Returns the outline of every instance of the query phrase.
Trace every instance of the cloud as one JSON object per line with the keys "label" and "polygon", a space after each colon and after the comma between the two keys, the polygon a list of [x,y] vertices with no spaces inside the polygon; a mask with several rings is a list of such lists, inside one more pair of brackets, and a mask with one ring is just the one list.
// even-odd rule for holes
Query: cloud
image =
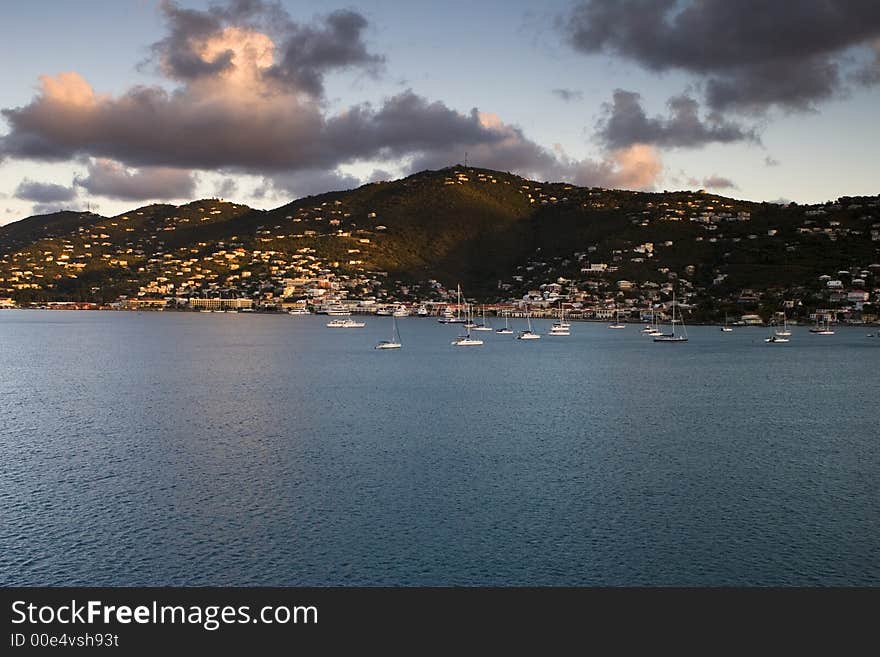
{"label": "cloud", "polygon": [[54,203],[71,201],[76,198],[76,188],[58,184],[38,182],[26,178],[20,182],[15,191],[14,196],[19,199],[31,201],[39,203]]}
{"label": "cloud", "polygon": [[641,190],[649,190],[654,189],[663,171],[663,164],[656,149],[647,144],[633,144],[624,148],[614,149],[602,159],[597,161],[588,159],[573,163],[570,180],[578,185]]}
{"label": "cloud", "polygon": [[[473,144],[468,147],[468,160],[473,166],[514,172],[533,179],[571,182],[579,185],[647,190],[653,189],[662,174],[663,166],[656,149],[648,144],[632,144],[624,148],[612,149],[603,153],[599,159],[586,158],[578,160],[570,157],[559,147],[551,151],[527,138],[519,127],[505,124],[496,115],[480,114],[480,120],[486,125],[492,127],[502,138],[491,143]],[[409,169],[413,171],[441,168],[462,159],[463,151],[451,149],[436,149],[412,159]]]}
{"label": "cloud", "polygon": [[229,198],[235,195],[238,191],[238,184],[234,178],[225,178],[215,183],[215,195],[219,198]]}
{"label": "cloud", "polygon": [[709,189],[737,189],[738,187],[734,182],[727,178],[715,175],[707,177],[703,180],[703,187]]}
{"label": "cloud", "polygon": [[465,114],[407,91],[387,99],[377,108],[367,103],[355,105],[335,115],[326,117],[317,105],[288,94],[232,94],[229,87],[186,86],[172,94],[158,87],[135,87],[117,98],[98,94],[75,72],[52,77],[43,75],[41,92],[26,107],[3,110],[11,129],[0,141],[0,152],[15,157],[42,160],[65,160],[80,156],[107,158],[138,166],[265,171],[328,169],[346,162],[395,156],[453,145],[490,144],[504,138],[493,127],[482,124],[477,109]]}
{"label": "cloud", "polygon": [[775,167],[780,165],[780,161],[768,155],[764,159],[765,166],[770,167]]}
{"label": "cloud", "polygon": [[870,62],[858,69],[853,74],[853,79],[860,84],[867,86],[871,86],[880,83],[880,37],[872,43],[873,56]]}
{"label": "cloud", "polygon": [[613,144],[597,159],[573,160],[560,151],[546,149],[527,138],[518,126],[507,124],[499,116],[474,108],[464,112],[406,89],[375,104],[361,102],[331,113],[322,97],[322,77],[330,71],[354,67],[367,71],[381,62],[361,41],[367,22],[355,12],[334,12],[309,25],[294,23],[279,4],[257,0],[236,0],[201,10],[183,9],[170,0],[161,4],[169,29],[166,37],[152,46],[152,60],[166,80],[164,85],[135,86],[116,94],[98,93],[77,71],[41,76],[38,92],[27,105],[1,110],[10,130],[0,138],[0,156],[41,161],[64,161],[85,158],[89,172],[76,183],[94,194],[127,199],[181,198],[193,192],[193,170],[219,172],[224,176],[248,173],[264,178],[256,193],[307,194],[355,186],[362,181],[339,171],[349,165],[367,162],[401,171],[446,167],[462,160],[466,151],[473,163],[548,180],[587,177],[598,185],[620,184],[648,188],[663,169],[656,152],[643,141]]}
{"label": "cloud", "polygon": [[364,183],[384,181],[389,181],[394,179],[395,175],[391,172],[380,168],[375,168],[362,182]]}
{"label": "cloud", "polygon": [[[358,68],[375,75],[384,63],[384,57],[369,52],[362,38],[369,22],[360,14],[351,10],[340,10],[320,17],[310,24],[294,22],[280,3],[260,0],[234,0],[224,4],[211,5],[207,10],[184,9],[171,0],[163,0],[161,6],[168,28],[168,35],[152,45],[153,57],[162,72],[170,78],[186,81],[210,80],[219,77],[247,76],[256,72],[264,84],[276,83],[289,90],[321,97],[324,90],[324,76],[331,71]],[[242,71],[241,63],[244,59],[258,64],[256,70]]]}
{"label": "cloud", "polygon": [[597,124],[596,136],[610,148],[620,148],[636,143],[647,143],[668,147],[699,147],[712,142],[728,143],[742,141],[759,141],[754,129],[746,129],[737,123],[726,120],[717,114],[710,114],[705,121],[700,118],[698,102],[684,94],[670,98],[667,104],[670,112],[668,117],[648,117],[641,104],[640,93],[618,89],[614,91],[612,103],[603,105],[604,114]]}
{"label": "cloud", "polygon": [[90,162],[87,167],[87,175],[76,179],[76,184],[92,194],[120,200],[162,200],[191,198],[194,194],[196,182],[195,176],[190,171],[166,167],[145,167],[135,170],[129,169],[119,162],[106,159],[97,159]]}
{"label": "cloud", "polygon": [[566,102],[570,102],[582,100],[584,95],[582,91],[563,88],[552,89],[551,93]]}
{"label": "cloud", "polygon": [[334,170],[317,169],[290,173],[278,173],[264,178],[264,185],[263,196],[271,191],[277,196],[284,194],[292,198],[299,198],[328,192],[352,189],[360,185],[361,181],[357,177]]}
{"label": "cloud", "polygon": [[707,104],[714,110],[734,110],[759,113],[776,106],[787,110],[811,110],[816,103],[841,93],[846,85],[841,72],[850,48],[864,49],[880,35],[880,4],[873,0],[811,0],[795,3],[716,0],[584,0],[575,5],[562,24],[569,44],[584,54],[606,53],[627,58],[654,72],[679,70],[695,74],[704,84]]}

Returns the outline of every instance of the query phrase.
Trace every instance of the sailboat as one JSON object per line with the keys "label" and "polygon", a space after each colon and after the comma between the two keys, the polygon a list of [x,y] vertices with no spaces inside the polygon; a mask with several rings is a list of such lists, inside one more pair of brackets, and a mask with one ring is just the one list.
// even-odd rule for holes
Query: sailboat
{"label": "sailboat", "polygon": [[733,331],[732,327],[729,326],[728,317],[726,313],[725,315],[725,322],[721,329],[722,332],[731,332]]}
{"label": "sailboat", "polygon": [[786,317],[783,313],[783,325],[782,330],[775,330],[775,336],[784,337],[791,336],[791,332],[788,327]]}
{"label": "sailboat", "polygon": [[653,337],[653,342],[672,343],[687,342],[688,340],[684,323],[682,319],[682,333],[676,336],[675,327],[676,323],[675,310],[676,306],[675,293],[673,289],[671,325],[672,329],[670,334],[662,333]]}
{"label": "sailboat", "polygon": [[458,323],[463,323],[461,316],[461,292],[460,285],[457,285],[457,297],[456,314],[454,317],[448,307],[444,313],[444,317],[438,320],[441,323],[447,324]]}
{"label": "sailboat", "polygon": [[390,340],[382,340],[373,348],[377,349],[400,349],[402,346],[396,321],[396,316],[392,315],[392,332]]}
{"label": "sailboat", "polygon": [[619,309],[615,309],[615,323],[609,325],[608,328],[611,329],[625,329],[627,325],[620,323],[619,315]]}
{"label": "sailboat", "polygon": [[826,315],[823,325],[819,320],[817,316],[816,326],[809,329],[810,332],[815,334],[822,335],[833,335],[834,331],[830,327],[828,319]]}
{"label": "sailboat", "polygon": [[[483,345],[483,340],[471,337],[470,332],[470,317],[468,316],[468,321],[465,323],[466,335],[460,335],[450,343],[454,346],[479,346]],[[469,316],[469,308],[468,310],[468,314]]]}
{"label": "sailboat", "polygon": [[513,330],[509,326],[509,311],[505,311],[505,326],[496,330],[496,334],[512,334]]}
{"label": "sailboat", "polygon": [[541,335],[533,332],[530,321],[530,314],[527,314],[528,329],[524,331],[520,331],[519,335],[517,335],[517,340],[533,340],[540,339]]}
{"label": "sailboat", "polygon": [[482,316],[483,320],[482,324],[479,324],[472,328],[476,331],[493,331],[492,327],[487,323],[485,311],[485,304],[482,310]]}
{"label": "sailboat", "polygon": [[570,336],[570,323],[566,322],[564,316],[564,310],[561,303],[560,306],[560,319],[551,326],[551,329],[548,335],[553,336]]}
{"label": "sailboat", "polygon": [[466,303],[465,305],[467,318],[465,323],[465,327],[468,328],[473,329],[477,327],[477,324],[473,322],[471,311],[471,305]]}
{"label": "sailboat", "polygon": [[662,335],[662,332],[660,331],[657,323],[656,312],[653,306],[651,308],[651,319],[649,324],[644,327],[640,332],[644,334],[650,336]]}
{"label": "sailboat", "polygon": [[769,337],[764,340],[767,343],[789,343],[789,338],[784,336],[778,331],[772,331]]}

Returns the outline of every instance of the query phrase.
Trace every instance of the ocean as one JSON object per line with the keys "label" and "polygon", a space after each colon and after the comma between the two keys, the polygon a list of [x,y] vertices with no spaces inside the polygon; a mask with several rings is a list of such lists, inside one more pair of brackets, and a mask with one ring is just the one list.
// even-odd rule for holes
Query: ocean
{"label": "ocean", "polygon": [[[794,326],[790,344],[767,345],[765,328],[688,327],[689,343],[657,345],[634,324],[616,332],[599,323],[572,323],[572,336],[528,341],[482,332],[483,347],[457,348],[449,344],[462,327],[441,325],[432,318],[399,318],[402,350],[374,350],[373,345],[391,335],[391,317],[366,317],[363,329],[326,329],[327,317],[250,314],[0,311],[0,585],[90,585],[465,586],[476,585],[705,586],[880,585],[880,338],[867,338],[877,329],[839,328],[834,336],[818,336]],[[536,332],[548,333],[550,321],[532,320]]]}

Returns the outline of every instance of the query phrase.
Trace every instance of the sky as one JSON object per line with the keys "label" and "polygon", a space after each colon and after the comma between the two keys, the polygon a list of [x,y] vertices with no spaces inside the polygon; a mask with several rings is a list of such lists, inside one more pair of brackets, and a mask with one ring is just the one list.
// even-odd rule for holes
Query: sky
{"label": "sky", "polygon": [[464,162],[544,180],[639,190],[701,189],[755,201],[823,202],[843,195],[880,194],[880,4],[874,0],[738,0],[604,0],[447,2],[370,0],[338,5],[308,0],[33,0],[5,5],[0,74],[0,224],[59,209],[87,209],[110,215],[153,202],[179,203],[214,196],[262,208],[276,207],[300,197]]}

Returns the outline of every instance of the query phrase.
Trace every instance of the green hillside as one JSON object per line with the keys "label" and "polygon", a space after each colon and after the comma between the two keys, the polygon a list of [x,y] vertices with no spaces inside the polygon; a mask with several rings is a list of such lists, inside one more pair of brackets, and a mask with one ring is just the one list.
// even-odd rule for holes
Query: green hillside
{"label": "green hillside", "polygon": [[[0,228],[0,292],[20,301],[88,300],[106,303],[122,295],[164,295],[183,296],[219,294],[278,297],[290,281],[311,280],[346,289],[349,297],[425,297],[461,283],[468,295],[484,302],[517,297],[561,278],[571,289],[631,297],[676,281],[707,308],[732,304],[746,290],[762,295],[822,293],[821,274],[837,278],[842,270],[866,288],[877,288],[875,264],[880,263],[880,199],[873,197],[842,199],[812,206],[761,204],[692,191],[644,193],[531,181],[512,174],[458,165],[438,171],[424,171],[396,181],[369,184],[353,190],[303,198],[268,212],[210,199],[179,206],[151,205],[113,217],[71,212],[32,217]],[[633,289],[616,287],[619,280],[633,282]]]}

